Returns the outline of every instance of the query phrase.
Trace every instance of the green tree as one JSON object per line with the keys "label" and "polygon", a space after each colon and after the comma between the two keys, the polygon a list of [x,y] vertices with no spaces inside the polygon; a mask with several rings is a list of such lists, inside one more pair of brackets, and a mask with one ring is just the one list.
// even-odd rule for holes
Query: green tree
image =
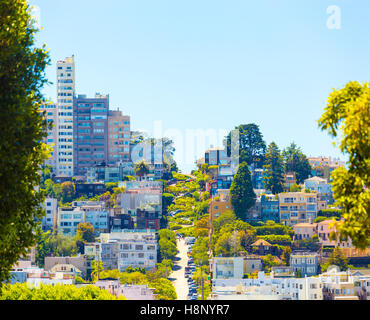
{"label": "green tree", "polygon": [[175,196],[169,193],[163,193],[162,196],[162,208],[163,212],[166,212],[169,205],[170,206],[172,204],[175,198]]}
{"label": "green tree", "polygon": [[88,242],[94,242],[95,240],[95,230],[91,223],[87,222],[85,223],[79,223],[77,227],[76,233],[83,241]]}
{"label": "green tree", "polygon": [[99,280],[100,278],[101,273],[104,271],[103,262],[101,261],[92,261],[91,266],[92,264],[92,268],[91,277],[92,281],[95,282]]}
{"label": "green tree", "polygon": [[301,186],[295,183],[290,186],[290,190],[288,191],[293,192],[301,192],[302,189]]}
{"label": "green tree", "polygon": [[194,263],[198,265],[208,265],[209,263],[209,257],[208,253],[209,247],[209,238],[207,237],[199,237],[194,244],[191,254],[194,260]]}
{"label": "green tree", "polygon": [[75,185],[74,183],[70,181],[66,181],[61,184],[61,192],[62,200],[64,203],[68,202],[72,202],[75,198]]}
{"label": "green tree", "polygon": [[262,261],[263,263],[264,268],[266,272],[271,272],[271,267],[276,266],[280,265],[279,264],[274,257],[270,254],[269,254],[265,256]]}
{"label": "green tree", "polygon": [[38,237],[37,242],[35,253],[35,261],[38,266],[42,268],[44,267],[44,259],[52,253],[52,249],[50,243],[50,239],[51,233],[50,231],[44,232],[42,230],[38,229],[36,232]]}
{"label": "green tree", "polygon": [[304,180],[308,178],[312,171],[311,166],[305,154],[303,154],[301,149],[292,141],[291,145],[284,149],[282,153],[284,161],[285,167],[285,173],[291,172],[295,172],[296,174],[297,183],[300,184],[304,182]]}
{"label": "green tree", "polygon": [[[264,141],[258,125],[253,123],[249,124],[240,125],[234,129],[239,130],[239,163],[245,162],[249,165],[256,164],[257,167],[262,167],[264,159],[265,149],[266,151],[266,145]],[[231,152],[231,139],[232,133],[230,132],[226,138],[225,142],[228,154],[229,156]]]}
{"label": "green tree", "polygon": [[288,266],[290,263],[290,256],[292,251],[290,247],[288,246],[283,246],[282,249],[281,255],[280,257],[283,263]]}
{"label": "green tree", "polygon": [[112,193],[113,193],[113,188],[118,187],[118,183],[116,182],[107,182],[106,184],[105,182],[106,190],[107,192]]}
{"label": "green tree", "polygon": [[369,97],[370,91],[369,83],[360,84],[354,81],[347,84],[343,89],[335,90],[330,94],[325,111],[318,123],[320,128],[327,131],[332,137],[336,138],[340,137],[339,150],[348,156],[347,168],[340,167],[330,174],[333,180],[331,183],[334,197],[338,206],[343,208],[343,215],[344,221],[339,221],[336,225],[336,238],[351,238],[353,243],[356,247],[364,249],[370,245],[370,171],[370,101]]}
{"label": "green tree", "polygon": [[147,163],[144,160],[137,163],[135,163],[134,167],[134,171],[136,176],[140,177],[140,179],[149,173],[149,167]]}
{"label": "green tree", "polygon": [[140,272],[136,271],[134,272],[122,272],[120,275],[120,283],[123,284],[147,284],[148,282],[147,276]]}
{"label": "green tree", "polygon": [[86,243],[95,241],[95,230],[93,226],[89,223],[85,223],[79,223],[77,227],[75,239],[76,243],[76,245],[78,248],[79,253],[83,254],[84,252],[84,247]]}
{"label": "green tree", "polygon": [[160,239],[165,239],[170,241],[175,244],[176,244],[176,235],[173,231],[166,229],[160,229],[158,233]]}
{"label": "green tree", "polygon": [[46,240],[45,245],[49,246],[48,249],[54,256],[72,256],[78,253],[78,249],[76,245],[75,239],[69,236],[61,234],[51,234],[47,241]]}
{"label": "green tree", "polygon": [[13,285],[4,285],[1,289],[0,300],[118,300],[122,300],[126,299],[122,296],[118,298],[110,294],[107,290],[98,288],[97,286],[90,285],[79,288],[75,287],[77,286],[56,284],[55,286],[51,285],[41,285],[40,288],[32,287],[25,283],[21,284],[17,283]]}
{"label": "green tree", "polygon": [[176,256],[178,251],[176,246],[177,245],[172,242],[164,238],[161,238],[158,243],[160,248],[160,254],[163,259],[169,259],[173,260]]}
{"label": "green tree", "polygon": [[256,196],[253,189],[250,172],[248,166],[246,162],[242,162],[239,166],[236,174],[234,177],[232,184],[230,188],[230,192],[231,204],[235,214],[239,219],[245,220],[247,211],[255,204],[256,200]]}
{"label": "green tree", "polygon": [[170,280],[163,278],[159,279],[151,282],[149,282],[149,285],[154,288],[155,288],[154,293],[155,294],[157,295],[156,299],[159,300],[176,300],[177,296],[175,288],[173,284]]}
{"label": "green tree", "polygon": [[339,267],[341,271],[345,271],[349,268],[348,264],[349,260],[346,257],[338,247],[335,247],[331,254],[330,255],[327,262],[321,265],[321,271],[325,273],[330,265],[335,265]]}
{"label": "green tree", "polygon": [[228,257],[232,255],[232,247],[230,241],[232,234],[231,232],[224,232],[217,238],[214,250],[215,252],[215,256],[224,256]]}
{"label": "green tree", "polygon": [[10,270],[20,257],[25,254],[30,247],[36,244],[37,236],[34,231],[40,220],[46,213],[39,205],[44,201],[44,193],[37,188],[41,183],[42,176],[41,172],[43,161],[50,157],[50,149],[42,142],[46,134],[46,130],[48,126],[44,113],[40,113],[39,109],[40,105],[45,103],[41,90],[47,80],[45,76],[45,68],[50,62],[49,55],[44,46],[37,49],[35,42],[36,27],[31,18],[28,2],[24,0],[1,0],[0,5],[0,99],[1,112],[0,129],[2,133],[0,145],[0,283],[10,277]]}
{"label": "green tree", "polygon": [[270,190],[273,194],[277,194],[283,191],[284,178],[283,173],[284,175],[284,165],[282,156],[278,147],[273,141],[268,147],[265,156],[265,163],[264,167],[266,170],[264,180],[265,189]]}

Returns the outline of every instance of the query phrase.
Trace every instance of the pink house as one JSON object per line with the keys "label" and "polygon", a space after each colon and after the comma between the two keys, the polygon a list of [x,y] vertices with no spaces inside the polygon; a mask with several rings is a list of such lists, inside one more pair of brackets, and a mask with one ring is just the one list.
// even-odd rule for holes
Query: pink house
{"label": "pink house", "polygon": [[340,241],[334,241],[330,240],[330,233],[336,229],[330,225],[333,223],[329,218],[329,220],[325,220],[316,224],[316,232],[318,235],[320,242],[323,246],[336,246],[340,248],[348,248],[352,247],[352,243],[351,239]]}
{"label": "pink house", "polygon": [[108,291],[109,293],[113,295],[118,296],[118,292],[120,285],[120,279],[106,278],[108,279],[98,280],[93,284],[101,289],[104,289]]}
{"label": "pink house", "polygon": [[128,300],[155,300],[157,295],[153,293],[154,289],[150,288],[146,285],[121,285],[119,289],[118,295],[122,295]]}
{"label": "pink house", "polygon": [[109,293],[118,297],[123,296],[128,300],[155,300],[157,295],[153,293],[154,289],[150,288],[146,285],[126,285],[128,284],[122,285],[120,283],[120,279],[106,278],[108,279],[98,280],[93,284],[101,289],[106,289]]}

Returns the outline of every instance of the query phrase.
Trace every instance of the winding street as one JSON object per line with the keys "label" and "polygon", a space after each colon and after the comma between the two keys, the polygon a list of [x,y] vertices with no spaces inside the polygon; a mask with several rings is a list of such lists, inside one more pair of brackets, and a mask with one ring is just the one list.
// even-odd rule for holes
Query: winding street
{"label": "winding street", "polygon": [[189,289],[188,285],[187,278],[185,278],[185,274],[184,272],[186,264],[187,266],[188,258],[187,253],[188,247],[185,243],[185,239],[177,239],[177,247],[179,252],[174,263],[173,271],[170,276],[169,280],[173,282],[177,295],[177,300],[187,300],[188,291]]}

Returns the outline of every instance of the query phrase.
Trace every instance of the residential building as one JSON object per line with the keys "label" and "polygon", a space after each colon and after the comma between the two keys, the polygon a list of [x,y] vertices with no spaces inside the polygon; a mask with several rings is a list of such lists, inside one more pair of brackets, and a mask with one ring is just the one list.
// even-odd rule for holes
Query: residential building
{"label": "residential building", "polygon": [[135,267],[139,267],[147,269],[152,269],[156,266],[157,260],[158,243],[154,231],[149,231],[143,230],[143,233],[131,232],[127,232],[113,233],[110,237],[117,240],[118,246],[118,250],[117,254],[118,260],[118,269],[122,272],[129,266]]}
{"label": "residential building", "polygon": [[331,184],[327,183],[327,179],[322,178],[315,176],[304,181],[304,187],[312,192],[316,192],[318,195],[318,201],[325,201],[327,205],[328,204],[333,204],[334,201],[333,196],[332,188]]}
{"label": "residential building", "polygon": [[83,218],[84,214],[80,207],[59,207],[58,210],[58,219],[57,217],[58,225],[58,230],[61,234],[66,235],[74,236],[76,235],[77,227],[79,223],[83,222]]}
{"label": "residential building", "polygon": [[273,276],[267,276],[262,272],[258,272],[258,277],[255,279],[216,279],[212,280],[212,300],[322,300],[322,290],[320,280],[319,278],[313,277],[300,278],[282,277],[277,278]]}
{"label": "residential building", "polygon": [[271,267],[271,271],[270,273],[272,278],[293,278],[295,277],[295,273],[293,267],[289,266],[273,266]]}
{"label": "residential building", "polygon": [[151,206],[148,205],[141,209],[139,208],[136,209],[136,228],[139,229],[146,229],[159,230],[160,226],[161,211],[161,207],[159,205],[155,205]]}
{"label": "residential building", "polygon": [[117,166],[118,163],[123,162],[130,162],[130,140],[131,136],[130,123],[130,117],[127,115],[122,115],[122,112],[117,109],[116,111],[110,110],[108,117],[108,159],[107,164]]}
{"label": "residential building", "polygon": [[46,215],[42,218],[41,223],[41,227],[43,231],[51,230],[56,227],[57,221],[57,210],[58,208],[57,199],[47,197],[49,198],[46,198],[42,206],[44,209],[46,213]]}
{"label": "residential building", "polygon": [[101,183],[98,182],[94,183],[79,183],[75,184],[75,187],[76,197],[79,197],[84,196],[89,198],[98,195],[102,194],[106,192],[106,187],[104,183]]}
{"label": "residential building", "polygon": [[73,273],[57,272],[51,273],[53,272],[48,272],[43,269],[34,268],[31,270],[27,270],[27,284],[39,288],[41,284],[54,286],[58,284],[65,285],[71,285],[75,283],[75,276]]}
{"label": "residential building", "polygon": [[215,196],[216,193],[218,189],[230,189],[230,187],[231,187],[234,175],[232,174],[226,174],[224,175],[220,175],[215,178],[208,183],[208,187],[207,189],[212,197]]}
{"label": "residential building", "polygon": [[315,253],[309,252],[293,252],[290,256],[290,265],[293,269],[296,275],[298,274],[299,272],[302,277],[307,276],[313,276],[317,274],[318,272],[318,256],[316,252]]}
{"label": "residential building", "polygon": [[87,174],[86,172],[87,179],[87,183],[102,182],[106,183],[109,182],[118,182],[123,180],[125,176],[134,176],[133,164],[129,161],[130,162],[119,162],[115,165],[108,165],[102,164],[87,168]]}
{"label": "residential building", "polygon": [[98,288],[102,290],[107,290],[110,294],[115,296],[119,296],[119,287],[121,286],[119,277],[118,279],[111,278],[108,278],[104,279],[100,279],[94,283],[94,286],[100,287]]}
{"label": "residential building", "polygon": [[312,168],[311,174],[314,176],[320,177],[325,179],[329,182],[333,181],[332,180],[331,174],[336,168],[345,166],[345,162],[340,160],[339,158],[323,157],[309,157],[308,160]]}
{"label": "residential building", "polygon": [[74,164],[73,159],[73,137],[74,133],[73,128],[73,98],[75,95],[75,70],[74,55],[63,60],[57,61],[57,96],[58,118],[57,123],[58,127],[57,129],[58,135],[57,148],[53,151],[57,153],[57,175],[61,174],[65,174],[71,178],[73,175]]}
{"label": "residential building", "polygon": [[359,300],[370,300],[370,272],[369,268],[364,270],[352,270],[352,275],[354,279],[354,289],[355,295],[359,297]]}
{"label": "residential building", "polygon": [[[350,271],[340,272],[339,267],[335,266],[330,266],[327,271],[319,276],[322,282],[323,290],[323,300],[360,300],[357,294],[358,290],[355,290],[355,282],[359,282],[357,281],[358,277],[353,276]],[[367,280],[370,280],[370,277],[367,277]],[[356,283],[356,287],[359,285]]]}
{"label": "residential building", "polygon": [[109,293],[118,297],[121,296],[125,297],[128,300],[155,300],[156,296],[154,293],[154,289],[150,288],[146,285],[126,285],[128,284],[120,285],[120,279],[107,278],[107,279],[99,280],[93,284],[100,288],[108,291]]}
{"label": "residential building", "polygon": [[162,218],[162,182],[158,181],[122,181],[124,182],[119,182],[118,186],[126,189],[119,198],[119,207],[122,208],[122,213],[131,215],[137,224],[137,209],[142,210],[146,207],[152,207],[156,211],[158,211],[158,219]]}
{"label": "residential building", "polygon": [[204,159],[205,163],[209,165],[209,166],[216,165],[226,165],[230,164],[230,158],[227,154],[227,150],[222,148],[211,148],[206,151],[205,150],[205,155]]}
{"label": "residential building", "polygon": [[230,190],[228,189],[217,189],[216,192],[215,197],[219,197],[221,201],[229,201],[230,199]]}
{"label": "residential building", "polygon": [[16,264],[14,265],[13,266],[11,271],[10,272],[11,277],[9,281],[5,282],[10,284],[21,283],[25,283],[27,280],[27,270],[31,269],[32,265],[31,261],[28,261],[18,260]]}
{"label": "residential building", "polygon": [[253,248],[253,252],[257,254],[262,256],[264,255],[271,254],[272,250],[272,245],[268,242],[262,239],[258,239],[258,240],[254,242],[251,246]]}
{"label": "residential building", "polygon": [[73,275],[74,277],[78,276],[82,274],[82,271],[80,270],[75,266],[71,264],[56,264],[50,269],[50,273],[59,273],[61,272],[65,274]]}
{"label": "residential building", "polygon": [[112,216],[110,216],[109,225],[110,232],[117,232],[122,230],[123,229],[134,229],[134,221],[132,216],[128,214],[116,214]]}
{"label": "residential building", "polygon": [[271,272],[270,276],[266,276],[263,272],[259,272],[257,279],[212,279],[212,300],[360,300],[366,300],[370,295],[370,276],[348,271],[346,272],[340,272],[337,266],[331,266],[327,272],[316,276],[300,278],[295,278],[289,275],[289,271],[285,272],[288,276],[281,276]]}
{"label": "residential building", "polygon": [[126,285],[120,285],[118,289],[118,296],[123,296],[128,300],[156,300],[156,298],[157,294],[154,294],[154,289],[150,288],[146,285],[130,285],[124,284]]}
{"label": "residential building", "polygon": [[253,223],[261,220],[261,197],[257,197],[254,205],[247,211],[246,215],[246,219],[245,221],[249,223]]}
{"label": "residential building", "polygon": [[261,209],[260,218],[263,222],[272,221],[278,223],[280,222],[279,209],[279,200],[277,196],[268,194],[263,194],[260,198],[260,205]]}
{"label": "residential building", "polygon": [[44,262],[44,270],[47,271],[53,272],[53,268],[58,265],[61,266],[67,265],[72,266],[76,268],[76,272],[78,269],[84,279],[87,275],[87,268],[88,268],[87,264],[88,260],[86,255],[80,255],[79,253],[79,255],[71,257],[45,257]]}
{"label": "residential building", "polygon": [[58,229],[62,234],[74,236],[76,234],[78,223],[89,223],[93,226],[98,236],[102,232],[107,232],[109,229],[109,211],[105,208],[103,203],[85,201],[80,203],[76,202],[73,202],[71,207],[62,207],[58,208]]}
{"label": "residential building", "polygon": [[316,232],[319,238],[320,243],[324,246],[327,246],[343,248],[351,248],[353,247],[351,239],[349,237],[346,241],[344,238],[336,241],[334,240],[330,240],[330,234],[331,232],[335,232],[336,230],[333,224],[333,220],[329,219],[327,219],[316,224]]}
{"label": "residential building", "polygon": [[163,185],[162,181],[153,181],[143,180],[139,181],[135,180],[133,181],[120,181],[118,185],[118,186],[126,189],[127,190],[140,190],[138,191],[145,190],[142,192],[152,191],[156,193],[160,193],[163,189]]}
{"label": "residential building", "polygon": [[242,258],[244,258],[244,273],[250,274],[256,271],[262,271],[263,269],[263,265],[262,261],[259,256],[253,255],[248,255]]}
{"label": "residential building", "polygon": [[313,193],[297,192],[289,192],[285,193],[279,193],[279,206],[280,222],[286,225],[293,225],[298,223],[311,222],[316,218],[317,214],[317,194]]}
{"label": "residential building", "polygon": [[109,101],[109,95],[103,95],[96,93],[94,98],[89,98],[85,95],[79,95],[73,99],[74,129],[74,139],[73,143],[74,149],[73,159],[74,167],[74,175],[86,175],[87,168],[108,161],[108,125]]}
{"label": "residential building", "polygon": [[294,233],[294,240],[298,240],[311,239],[314,234],[316,234],[316,224],[314,223],[300,223],[293,225]]}
{"label": "residential building", "polygon": [[52,176],[52,180],[54,183],[58,183],[61,184],[61,183],[69,181],[70,183],[72,180],[72,176],[69,176],[63,173],[59,174],[54,176]]}
{"label": "residential building", "polygon": [[294,172],[288,172],[284,174],[284,191],[289,192],[292,185],[297,183],[296,177],[296,173]]}
{"label": "residential building", "polygon": [[210,268],[214,279],[239,279],[243,278],[244,274],[244,257],[213,257]]}
{"label": "residential building", "polygon": [[266,171],[266,169],[262,169],[256,168],[252,170],[251,171],[251,176],[252,184],[254,189],[265,189],[264,183],[264,179]]}
{"label": "residential building", "polygon": [[222,201],[212,200],[209,205],[209,212],[212,216],[212,219],[216,219],[221,216],[224,212],[232,210],[231,209],[231,202],[229,201]]}
{"label": "residential building", "polygon": [[84,214],[84,221],[82,222],[89,223],[94,227],[94,228],[97,235],[98,235],[102,232],[108,232],[109,230],[109,211],[106,209],[104,204],[94,205],[96,204],[87,204],[80,207]]}
{"label": "residential building", "polygon": [[155,230],[134,230],[124,229],[119,232],[103,233],[99,236],[100,242],[89,244],[85,246],[85,254],[95,257],[95,261],[102,261],[106,269],[119,269],[122,273],[128,266],[150,269],[155,268],[157,261],[158,245]]}

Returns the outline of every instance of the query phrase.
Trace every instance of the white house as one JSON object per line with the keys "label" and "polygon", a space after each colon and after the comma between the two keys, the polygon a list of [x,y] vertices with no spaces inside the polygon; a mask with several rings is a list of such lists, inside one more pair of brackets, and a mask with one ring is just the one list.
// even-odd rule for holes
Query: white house
{"label": "white house", "polygon": [[42,206],[46,212],[46,214],[41,221],[41,226],[43,231],[49,230],[53,229],[56,225],[57,219],[57,199],[53,198],[46,198]]}

